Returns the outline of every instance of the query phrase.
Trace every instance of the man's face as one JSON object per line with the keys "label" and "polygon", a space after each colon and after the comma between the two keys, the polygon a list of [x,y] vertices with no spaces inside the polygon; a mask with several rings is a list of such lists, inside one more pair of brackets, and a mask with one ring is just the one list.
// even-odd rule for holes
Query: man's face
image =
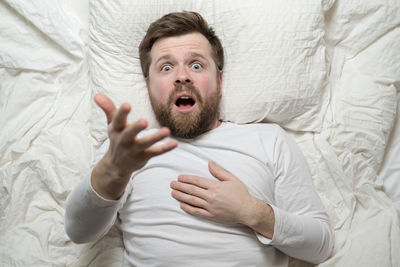
{"label": "man's face", "polygon": [[218,126],[219,122],[219,105],[221,96],[222,74],[217,69],[212,56],[212,49],[207,39],[201,33],[193,33],[175,37],[170,37],[161,39],[156,41],[153,46],[150,54],[151,60],[147,82],[150,100],[158,122],[163,126],[169,127],[173,136],[185,138],[193,138],[201,134]]}

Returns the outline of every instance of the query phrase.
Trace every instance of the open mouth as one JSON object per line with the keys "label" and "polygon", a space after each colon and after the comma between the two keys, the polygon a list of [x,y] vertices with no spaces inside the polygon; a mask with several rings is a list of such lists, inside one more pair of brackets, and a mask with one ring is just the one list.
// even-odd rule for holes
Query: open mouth
{"label": "open mouth", "polygon": [[183,113],[189,113],[193,110],[196,103],[195,99],[189,95],[182,95],[177,98],[175,102],[175,106],[177,107],[178,112]]}
{"label": "open mouth", "polygon": [[182,96],[178,98],[176,102],[176,106],[180,107],[183,106],[183,107],[188,106],[193,106],[195,103],[194,99],[189,96]]}

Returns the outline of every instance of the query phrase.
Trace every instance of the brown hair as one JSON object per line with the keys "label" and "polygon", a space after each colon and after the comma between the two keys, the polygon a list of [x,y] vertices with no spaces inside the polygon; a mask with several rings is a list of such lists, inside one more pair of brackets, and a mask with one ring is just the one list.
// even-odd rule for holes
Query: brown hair
{"label": "brown hair", "polygon": [[175,12],[167,14],[155,21],[150,25],[144,38],[139,46],[139,55],[143,74],[146,79],[148,77],[151,60],[150,54],[152,47],[157,40],[167,37],[173,37],[196,32],[201,33],[210,43],[213,51],[212,55],[218,70],[222,71],[224,64],[224,55],[221,43],[214,31],[202,17],[201,15],[195,12],[187,11],[183,12]]}

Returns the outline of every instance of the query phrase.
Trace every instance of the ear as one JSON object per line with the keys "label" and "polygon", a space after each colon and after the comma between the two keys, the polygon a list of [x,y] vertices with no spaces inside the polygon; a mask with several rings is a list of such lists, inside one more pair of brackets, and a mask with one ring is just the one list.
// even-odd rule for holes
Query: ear
{"label": "ear", "polygon": [[149,78],[148,76],[144,78],[146,83],[147,90],[149,91],[150,87],[150,83]]}
{"label": "ear", "polygon": [[220,97],[222,97],[222,93],[223,77],[223,72],[222,70],[218,70],[218,84],[220,89],[219,96]]}

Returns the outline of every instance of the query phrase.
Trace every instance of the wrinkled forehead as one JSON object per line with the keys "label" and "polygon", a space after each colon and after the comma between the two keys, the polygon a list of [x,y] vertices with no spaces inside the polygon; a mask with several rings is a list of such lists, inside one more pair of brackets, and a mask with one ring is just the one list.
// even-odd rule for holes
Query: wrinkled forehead
{"label": "wrinkled forehead", "polygon": [[160,58],[171,57],[176,55],[199,56],[210,59],[212,59],[212,48],[210,44],[206,38],[202,34],[198,33],[191,33],[187,34],[178,36],[162,38],[156,41],[152,47],[150,54],[152,62],[157,62]]}

